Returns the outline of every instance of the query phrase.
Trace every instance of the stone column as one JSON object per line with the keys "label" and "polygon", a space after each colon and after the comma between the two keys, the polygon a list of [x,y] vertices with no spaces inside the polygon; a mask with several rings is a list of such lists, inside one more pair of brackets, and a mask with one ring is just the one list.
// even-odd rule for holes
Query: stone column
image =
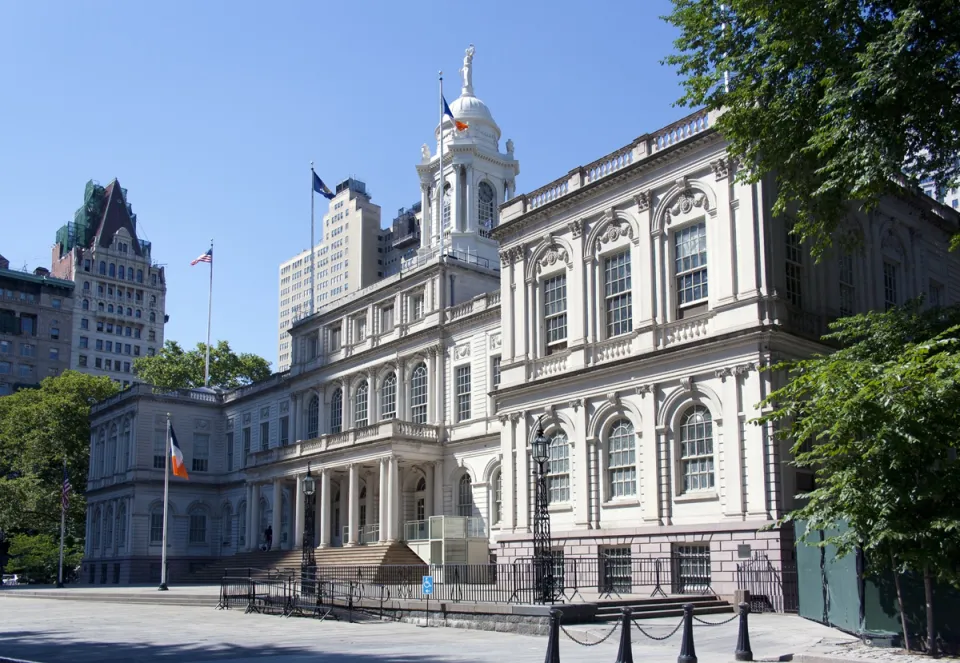
{"label": "stone column", "polygon": [[273,482],[273,508],[271,525],[273,530],[273,547],[278,550],[281,549],[282,509],[282,479],[276,478]]}
{"label": "stone column", "polygon": [[[512,320],[515,315],[513,298],[514,288],[514,272],[513,263],[510,252],[501,251],[501,320],[505,319]],[[515,325],[508,322],[502,327],[502,363],[508,363],[513,359],[515,345],[514,341]]]}
{"label": "stone column", "polygon": [[738,375],[732,373],[730,368],[716,370],[717,376],[723,380],[722,401],[722,443],[720,449],[723,467],[727,468],[725,474],[726,491],[724,509],[724,514],[729,517],[740,517],[743,512],[743,466],[742,447],[740,439],[740,429]]}
{"label": "stone column", "polygon": [[433,502],[433,508],[432,515],[440,516],[444,515],[443,500],[443,474],[444,460],[436,460],[433,465],[433,470],[432,491],[431,495]]}
{"label": "stone column", "polygon": [[288,431],[289,441],[290,444],[295,444],[300,438],[299,411],[300,413],[300,399],[299,395],[293,395],[291,399],[289,415],[289,426],[290,430]]}
{"label": "stone column", "polygon": [[396,393],[395,418],[408,421],[410,418],[407,409],[407,394],[408,384],[405,375],[405,363],[403,359],[398,359],[396,367]]}
{"label": "stone column", "polygon": [[251,526],[248,530],[248,537],[250,537],[252,543],[251,550],[255,550],[259,544],[262,533],[260,530],[260,488],[255,482],[252,486],[252,508],[250,509],[251,519]]}
{"label": "stone column", "polygon": [[302,490],[304,475],[298,474],[296,477],[295,491],[296,489],[295,510],[295,517],[293,525],[294,530],[293,535],[293,541],[296,549],[302,548],[303,543],[304,515],[305,497]]}
{"label": "stone column", "polygon": [[[381,544],[386,543],[388,536],[388,499],[389,491],[387,458],[380,458],[379,461],[379,528],[379,541]],[[401,386],[398,382],[398,388]]]}
{"label": "stone column", "polygon": [[502,494],[502,509],[500,527],[502,531],[512,531],[515,526],[515,496],[516,476],[514,450],[515,435],[514,426],[514,415],[505,415],[500,417],[502,432],[501,448],[502,452],[501,477],[503,489]]}
{"label": "stone column", "polygon": [[348,518],[348,539],[345,545],[352,546],[357,544],[357,534],[359,519],[359,468],[357,464],[353,463],[348,466],[349,479]]}
{"label": "stone column", "polygon": [[398,460],[396,456],[391,456],[388,461],[389,465],[389,502],[388,519],[390,526],[388,541],[396,541],[401,538],[398,524],[399,516],[399,495],[400,491],[399,480]]}
{"label": "stone column", "polygon": [[[374,480],[376,476],[375,471],[371,471],[366,474],[365,485],[366,483],[366,525],[370,525],[373,521],[374,505]],[[359,537],[362,543],[370,543],[363,537]]]}
{"label": "stone column", "polygon": [[580,434],[575,434],[575,440],[572,445],[573,467],[572,487],[575,497],[573,504],[575,524],[582,529],[588,527],[592,520],[591,515],[600,515],[600,505],[603,500],[603,489],[601,484],[597,484],[595,493],[591,480],[589,457],[593,449],[599,445],[599,439],[587,436],[589,418],[586,405],[579,401],[575,401],[576,405],[575,431]]}
{"label": "stone column", "polygon": [[656,396],[652,384],[636,388],[641,396],[640,406],[642,429],[637,436],[637,463],[638,491],[642,504],[643,521],[651,523],[659,523],[660,515],[658,452],[656,424]]}
{"label": "stone column", "polygon": [[446,354],[444,346],[440,345],[437,350],[435,369],[435,380],[434,391],[436,395],[435,401],[436,405],[434,414],[436,418],[432,421],[437,425],[442,427],[445,423],[446,391],[444,386],[446,382],[445,364]]}
{"label": "stone column", "polygon": [[[763,426],[757,425],[746,426],[744,446],[746,451],[743,461],[750,482],[745,486],[745,501],[748,517],[769,517],[767,492],[777,480],[768,470],[767,440]],[[762,400],[761,381],[767,376],[755,371],[745,372],[742,378],[743,382],[742,401],[744,405],[744,413],[747,421],[760,416],[760,410],[754,406]]]}
{"label": "stone column", "polygon": [[427,423],[437,425],[440,423],[437,415],[438,410],[437,395],[439,393],[436,388],[437,380],[437,353],[435,348],[429,348],[427,354],[428,383],[427,388]]}
{"label": "stone column", "polygon": [[424,519],[428,521],[433,512],[433,495],[434,479],[433,472],[431,469],[432,463],[426,463],[424,475],[425,483],[424,508]]}
{"label": "stone column", "polygon": [[[568,300],[568,346],[572,347],[581,344],[586,337],[587,315],[592,307],[593,293],[589,291],[589,284],[584,284],[584,274],[578,274],[575,270],[567,273],[568,277],[567,290]],[[589,248],[583,246],[582,225],[571,234],[572,255],[567,258],[574,264],[582,264],[585,272],[590,273],[593,261],[584,256],[589,253]]]}
{"label": "stone column", "polygon": [[327,548],[330,544],[330,517],[331,503],[330,487],[331,479],[329,469],[323,468],[320,473],[320,499],[317,501],[320,506],[320,515],[319,519],[320,527],[320,535],[319,539],[321,548]]}
{"label": "stone column", "polygon": [[527,448],[527,440],[528,424],[526,415],[522,413],[517,423],[515,451],[517,460],[516,467],[516,527],[518,531],[527,531],[530,523],[530,514],[531,500],[530,496],[531,478],[531,467],[530,458]]}

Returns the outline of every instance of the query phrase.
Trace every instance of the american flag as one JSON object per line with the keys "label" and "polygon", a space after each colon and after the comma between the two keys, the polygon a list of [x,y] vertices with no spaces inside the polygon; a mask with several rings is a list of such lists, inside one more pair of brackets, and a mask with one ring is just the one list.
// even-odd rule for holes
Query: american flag
{"label": "american flag", "polygon": [[66,466],[64,466],[63,472],[62,495],[62,509],[67,510],[69,503],[69,494],[72,488],[71,484],[68,477],[67,472]]}
{"label": "american flag", "polygon": [[213,249],[211,247],[203,254],[191,262],[191,266],[195,265],[202,262],[207,263],[212,263],[212,253]]}

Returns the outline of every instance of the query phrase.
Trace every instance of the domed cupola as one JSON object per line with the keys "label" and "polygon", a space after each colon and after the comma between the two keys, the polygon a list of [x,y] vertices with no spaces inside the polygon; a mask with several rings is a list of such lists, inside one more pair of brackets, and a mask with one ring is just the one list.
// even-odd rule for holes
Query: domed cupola
{"label": "domed cupola", "polygon": [[[462,77],[461,96],[450,103],[450,109],[456,119],[467,124],[469,128],[465,131],[457,131],[448,118],[443,121],[444,140],[468,140],[472,139],[476,142],[485,142],[482,138],[492,139],[494,149],[498,149],[501,131],[487,105],[474,94],[472,75],[472,63],[475,50],[472,44],[466,51],[463,66],[459,72]],[[439,140],[439,126],[436,133],[437,140]]]}

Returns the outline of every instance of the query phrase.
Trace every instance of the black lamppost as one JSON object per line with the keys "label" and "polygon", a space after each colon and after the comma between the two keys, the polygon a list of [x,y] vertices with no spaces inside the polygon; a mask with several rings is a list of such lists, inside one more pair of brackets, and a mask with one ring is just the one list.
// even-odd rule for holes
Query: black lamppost
{"label": "black lamppost", "polygon": [[536,602],[546,604],[555,602],[554,573],[549,508],[549,496],[547,482],[547,470],[546,465],[549,459],[549,449],[551,440],[544,435],[541,423],[542,417],[537,423],[537,432],[532,444],[532,456],[534,461],[535,489],[534,522],[534,567],[536,583]]}
{"label": "black lamppost", "polygon": [[304,495],[304,506],[305,510],[301,566],[302,584],[303,586],[308,580],[312,582],[316,567],[314,538],[315,522],[316,483],[310,471],[310,465],[308,462],[308,471],[302,482],[302,491]]}

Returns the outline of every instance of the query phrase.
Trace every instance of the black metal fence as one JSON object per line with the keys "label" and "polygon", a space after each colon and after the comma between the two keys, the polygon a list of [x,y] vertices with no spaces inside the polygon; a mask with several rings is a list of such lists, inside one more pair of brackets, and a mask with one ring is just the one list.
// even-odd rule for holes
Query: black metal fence
{"label": "black metal fence", "polygon": [[[280,595],[285,593],[288,601],[303,601],[303,593],[316,592],[320,601],[329,603],[328,599],[353,606],[365,600],[381,603],[392,600],[426,600],[422,585],[423,576],[433,576],[433,592],[428,599],[453,602],[503,603],[530,604],[536,600],[538,591],[537,574],[532,558],[524,558],[505,563],[487,564],[318,566],[309,576],[302,576],[299,568],[273,569],[226,569],[221,586],[221,603],[226,607],[243,605],[252,610],[273,612],[283,601]],[[709,556],[676,555],[661,557],[633,557],[622,555],[601,555],[596,557],[554,558],[552,583],[558,601],[572,601],[586,593],[593,599],[619,598],[625,595],[662,596],[681,594],[712,594]]]}
{"label": "black metal fence", "polygon": [[795,562],[781,562],[778,569],[764,553],[756,553],[753,558],[737,565],[737,579],[738,589],[750,591],[751,611],[759,612],[795,613],[799,611],[799,595],[797,566]]}

